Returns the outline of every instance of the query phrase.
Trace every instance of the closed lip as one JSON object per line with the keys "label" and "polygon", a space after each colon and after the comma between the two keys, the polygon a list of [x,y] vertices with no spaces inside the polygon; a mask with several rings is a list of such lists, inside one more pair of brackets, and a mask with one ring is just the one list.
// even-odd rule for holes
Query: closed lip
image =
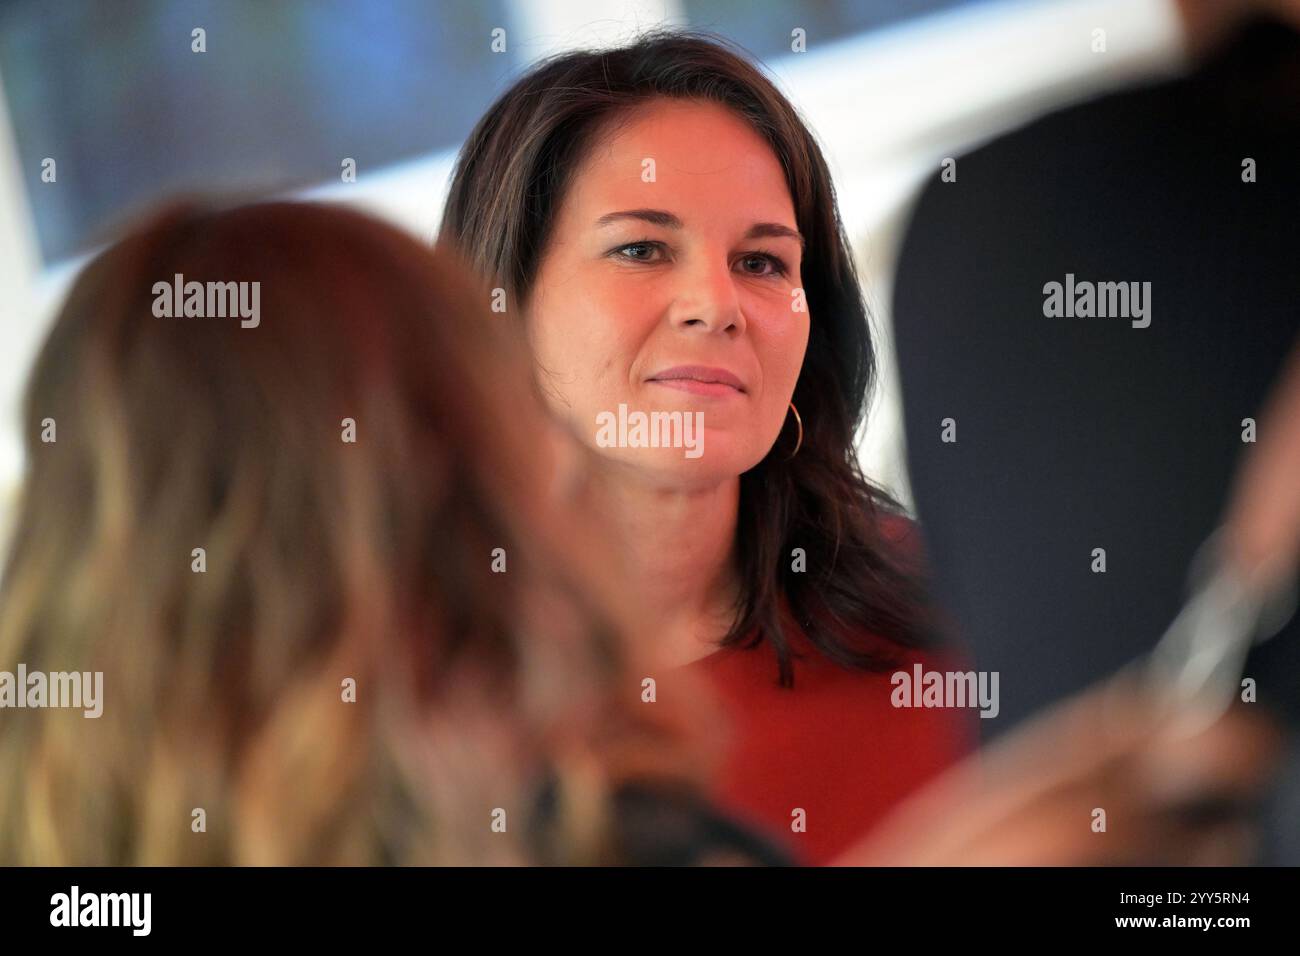
{"label": "closed lip", "polygon": [[707,385],[721,385],[728,386],[743,394],[746,390],[744,384],[736,375],[722,368],[693,365],[683,365],[662,370],[649,377],[648,381],[669,382],[696,382]]}

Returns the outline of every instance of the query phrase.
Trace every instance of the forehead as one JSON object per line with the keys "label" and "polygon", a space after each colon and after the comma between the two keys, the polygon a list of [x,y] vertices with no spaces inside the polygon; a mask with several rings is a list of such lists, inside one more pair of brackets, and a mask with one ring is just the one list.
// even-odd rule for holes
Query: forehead
{"label": "forehead", "polygon": [[[570,205],[581,208],[584,217],[598,207],[597,215],[615,208],[653,207],[674,211],[691,226],[690,207],[706,207],[710,213],[719,213],[729,206],[748,219],[787,220],[794,225],[793,206],[783,168],[769,144],[744,119],[725,107],[711,102],[657,98],[635,108],[611,124],[589,150],[574,181]],[[654,181],[645,181],[646,160],[653,161]]]}

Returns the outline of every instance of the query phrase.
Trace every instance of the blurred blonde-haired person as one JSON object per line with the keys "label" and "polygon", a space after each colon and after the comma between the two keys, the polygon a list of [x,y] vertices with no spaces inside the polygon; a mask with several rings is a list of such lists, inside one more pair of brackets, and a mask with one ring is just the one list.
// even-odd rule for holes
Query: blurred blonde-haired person
{"label": "blurred blonde-haired person", "polygon": [[[159,211],[98,257],[77,280],[32,372],[24,422],[28,467],[0,595],[0,670],[102,673],[101,716],[64,708],[10,709],[0,724],[0,863],[25,865],[678,863],[779,861],[765,845],[712,812],[695,794],[710,757],[683,732],[701,718],[640,700],[646,672],[621,637],[632,625],[580,516],[581,474],[535,400],[526,361],[494,327],[487,292],[466,281],[455,257],[355,212],[319,205],[272,203],[225,210],[184,203]],[[243,314],[193,315],[211,301],[212,282],[242,292]],[[203,291],[190,310],[160,298],[193,282]]]}

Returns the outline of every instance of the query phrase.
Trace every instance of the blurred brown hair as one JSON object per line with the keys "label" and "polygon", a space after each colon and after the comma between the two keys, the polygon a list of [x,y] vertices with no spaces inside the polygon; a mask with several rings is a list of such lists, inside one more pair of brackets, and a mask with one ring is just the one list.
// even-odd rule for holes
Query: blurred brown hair
{"label": "blurred brown hair", "polygon": [[[10,711],[0,727],[0,862],[15,864],[509,863],[535,861],[535,846],[559,847],[565,862],[611,862],[605,801],[616,780],[643,775],[692,780],[703,766],[682,743],[683,718],[641,704],[635,666],[609,612],[612,584],[599,581],[600,558],[545,500],[545,425],[531,393],[527,360],[494,329],[486,291],[465,282],[459,260],[353,211],[320,205],[269,203],[223,211],[184,203],[155,215],[95,260],[77,280],[32,372],[24,417],[28,470],[0,595],[0,667],[103,672],[103,717],[86,720],[79,710]],[[178,274],[188,281],[261,282],[261,325],[244,329],[237,318],[155,318],[152,287]],[[559,835],[528,833],[530,794],[543,774],[561,781]],[[507,832],[491,832],[494,808],[507,810]],[[57,442],[39,440],[45,418],[56,420]],[[505,551],[508,573],[490,570],[495,547]],[[356,680],[356,703],[342,702],[343,679]],[[195,807],[206,812],[206,833],[190,829]],[[191,570],[194,548],[206,550],[206,572]],[[356,443],[342,441],[344,418],[356,421]]]}

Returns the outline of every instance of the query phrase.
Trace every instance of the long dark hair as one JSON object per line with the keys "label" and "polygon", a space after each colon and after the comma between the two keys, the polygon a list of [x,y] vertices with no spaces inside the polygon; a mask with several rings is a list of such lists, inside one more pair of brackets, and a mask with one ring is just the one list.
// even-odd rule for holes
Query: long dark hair
{"label": "long dark hair", "polygon": [[[441,230],[513,302],[526,304],[558,209],[592,139],[610,121],[654,96],[710,101],[729,107],[764,137],[783,166],[800,230],[806,239],[802,281],[812,322],[808,349],[793,397],[805,428],[802,447],[788,462],[794,435],[778,441],[762,462],[741,477],[738,548],[742,586],[732,627],[722,643],[753,646],[766,637],[777,651],[780,683],[793,685],[788,614],[822,653],[847,666],[875,670],[896,665],[900,647],[932,646],[937,639],[918,563],[885,538],[884,528],[903,525],[900,503],[861,474],[854,443],[875,380],[876,362],[865,303],[840,219],[830,174],[818,144],[791,104],[739,48],[709,33],[655,30],[616,50],[566,52],[540,62],[499,98],[473,130],[457,161]],[[806,554],[806,572],[795,571],[792,553],[798,547]]]}

